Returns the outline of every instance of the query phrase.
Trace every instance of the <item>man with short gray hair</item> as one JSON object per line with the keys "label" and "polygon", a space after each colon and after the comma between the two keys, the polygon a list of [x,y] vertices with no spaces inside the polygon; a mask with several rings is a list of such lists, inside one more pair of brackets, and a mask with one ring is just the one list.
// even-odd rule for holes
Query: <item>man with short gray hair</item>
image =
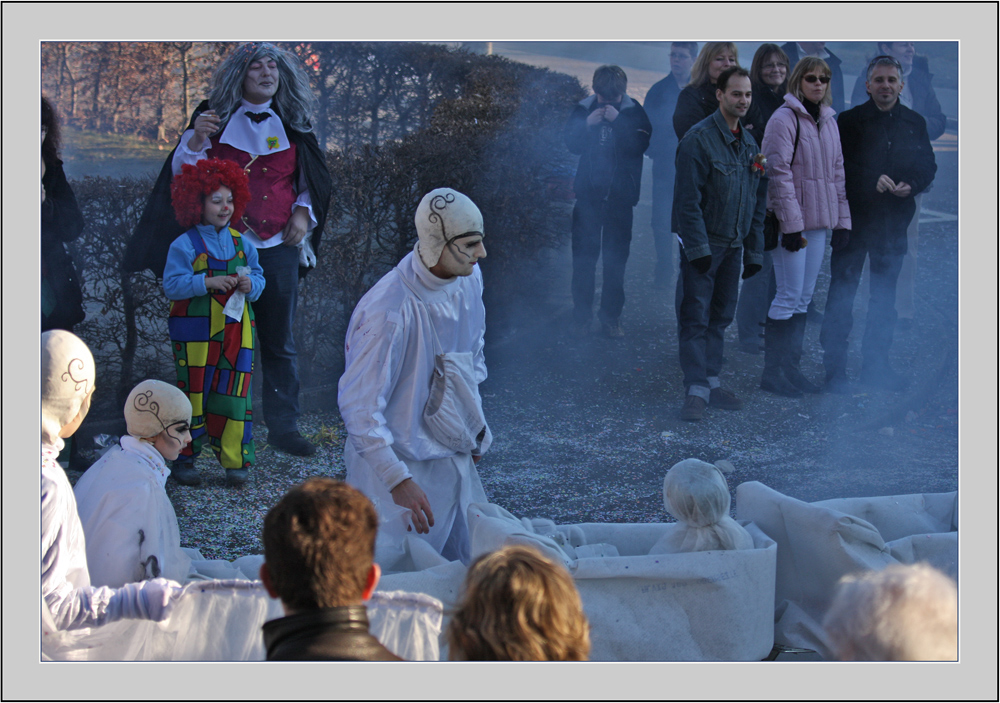
{"label": "man with short gray hair", "polygon": [[831,240],[831,280],[820,338],[824,351],[827,390],[837,393],[851,393],[847,371],[848,338],[853,324],[853,305],[866,257],[871,265],[870,296],[863,340],[861,382],[892,391],[904,391],[908,380],[891,369],[888,358],[897,317],[895,306],[897,280],[907,246],[906,231],[915,211],[914,195],[923,191],[934,178],[936,165],[925,121],[920,115],[900,103],[899,96],[903,88],[902,71],[899,61],[889,55],[874,57],[867,70],[868,101],[841,114],[838,120],[844,158],[847,198],[850,207],[853,231],[835,230]]}

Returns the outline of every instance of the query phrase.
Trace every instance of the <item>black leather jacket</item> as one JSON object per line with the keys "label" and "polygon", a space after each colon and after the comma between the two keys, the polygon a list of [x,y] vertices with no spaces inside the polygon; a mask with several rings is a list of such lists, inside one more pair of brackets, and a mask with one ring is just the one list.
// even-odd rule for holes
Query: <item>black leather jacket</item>
{"label": "black leather jacket", "polygon": [[267,622],[262,627],[268,661],[401,661],[401,659],[383,646],[375,637],[370,634],[366,609],[363,605],[338,607],[298,613]]}

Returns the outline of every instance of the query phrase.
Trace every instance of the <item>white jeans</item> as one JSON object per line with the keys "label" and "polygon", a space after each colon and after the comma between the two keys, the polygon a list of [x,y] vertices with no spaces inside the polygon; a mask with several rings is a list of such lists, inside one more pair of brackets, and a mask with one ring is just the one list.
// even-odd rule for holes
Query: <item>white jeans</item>
{"label": "white jeans", "polygon": [[819,272],[823,262],[827,237],[830,231],[825,229],[803,231],[802,235],[808,242],[807,246],[796,252],[790,252],[779,244],[772,254],[777,290],[768,312],[768,317],[777,320],[789,319],[793,314],[805,313],[812,298]]}

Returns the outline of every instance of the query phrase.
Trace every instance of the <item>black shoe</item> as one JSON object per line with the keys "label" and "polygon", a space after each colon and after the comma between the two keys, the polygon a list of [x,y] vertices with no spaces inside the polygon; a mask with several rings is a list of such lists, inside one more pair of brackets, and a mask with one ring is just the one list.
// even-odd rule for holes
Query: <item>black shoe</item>
{"label": "black shoe", "polygon": [[863,367],[860,376],[860,381],[866,385],[894,392],[901,392],[906,390],[909,385],[909,380],[900,374],[896,373],[887,364],[876,367]]}
{"label": "black shoe", "polygon": [[197,486],[201,484],[202,480],[197,470],[193,461],[178,461],[173,462],[171,469],[170,477],[180,484],[186,486]]}
{"label": "black shoe", "polygon": [[269,435],[268,442],[273,447],[292,455],[305,457],[314,455],[317,451],[315,446],[307,440],[297,431],[275,435]]}
{"label": "black shoe", "polygon": [[226,485],[229,487],[241,487],[246,484],[248,477],[248,469],[244,468],[238,469],[226,469]]}
{"label": "black shoe", "polygon": [[836,371],[827,373],[824,388],[826,392],[842,395],[847,395],[853,393],[850,382],[845,370],[841,369]]}
{"label": "black shoe", "polygon": [[680,413],[680,419],[687,421],[698,421],[702,420],[706,408],[708,404],[704,399],[699,396],[693,395],[687,395],[683,406]]}

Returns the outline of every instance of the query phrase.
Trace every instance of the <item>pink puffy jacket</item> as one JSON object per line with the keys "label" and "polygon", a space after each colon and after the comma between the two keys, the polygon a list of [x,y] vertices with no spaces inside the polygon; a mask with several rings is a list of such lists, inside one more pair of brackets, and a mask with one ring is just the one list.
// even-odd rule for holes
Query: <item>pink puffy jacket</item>
{"label": "pink puffy jacket", "polygon": [[[768,206],[778,217],[782,234],[818,229],[851,229],[851,220],[845,189],[845,172],[839,132],[834,110],[828,106],[821,106],[819,124],[815,123],[799,100],[788,92],[782,106],[775,111],[767,123],[762,148],[766,158],[769,177]],[[799,143],[791,165],[796,132],[796,118],[799,122]]]}

